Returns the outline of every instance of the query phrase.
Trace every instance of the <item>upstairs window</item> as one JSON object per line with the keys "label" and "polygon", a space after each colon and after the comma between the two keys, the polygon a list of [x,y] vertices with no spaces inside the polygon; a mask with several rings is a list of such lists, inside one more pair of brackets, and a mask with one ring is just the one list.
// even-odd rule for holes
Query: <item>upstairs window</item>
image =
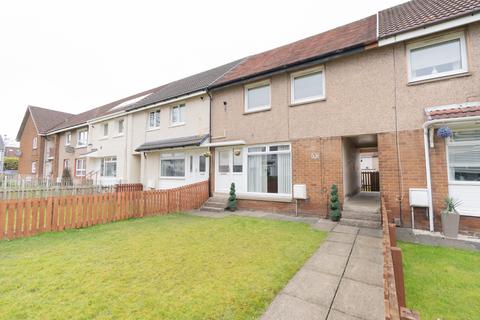
{"label": "upstairs window", "polygon": [[124,120],[122,119],[118,121],[118,134],[120,135],[124,133]]}
{"label": "upstairs window", "polygon": [[468,71],[466,52],[465,37],[463,33],[457,33],[448,35],[427,41],[412,44],[407,47],[408,60],[409,68],[408,72],[409,76],[409,81],[418,81],[463,73]]}
{"label": "upstairs window", "polygon": [[149,128],[151,129],[160,127],[160,110],[156,110],[149,113]]}
{"label": "upstairs window", "polygon": [[294,104],[318,100],[325,98],[325,90],[324,73],[323,68],[317,68],[305,71],[298,72],[291,75],[291,103]]}
{"label": "upstairs window", "polygon": [[38,145],[38,138],[36,137],[34,137],[32,143],[32,147],[33,149],[37,149]]}
{"label": "upstairs window", "polygon": [[108,136],[108,129],[109,131],[108,123],[104,123],[106,124],[103,124],[103,136],[106,137]]}
{"label": "upstairs window", "polygon": [[245,113],[266,110],[270,109],[271,105],[270,82],[268,81],[264,81],[262,82],[256,83],[245,86]]}
{"label": "upstairs window", "polygon": [[67,132],[66,135],[65,141],[65,145],[68,146],[71,144],[71,139],[72,137],[71,132]]}
{"label": "upstairs window", "polygon": [[87,145],[88,141],[88,131],[86,130],[79,130],[77,136],[77,146],[82,147]]}
{"label": "upstairs window", "polygon": [[185,121],[185,104],[179,104],[181,105],[173,106],[171,109],[171,124],[174,125],[183,124]]}

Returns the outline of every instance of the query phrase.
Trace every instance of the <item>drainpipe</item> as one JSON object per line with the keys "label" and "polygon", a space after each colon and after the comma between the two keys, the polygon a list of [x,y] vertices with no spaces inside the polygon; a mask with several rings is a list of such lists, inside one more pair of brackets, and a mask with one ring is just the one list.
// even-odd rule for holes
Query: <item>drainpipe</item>
{"label": "drainpipe", "polygon": [[432,233],[434,230],[434,216],[432,195],[431,178],[430,158],[429,153],[430,140],[429,131],[432,130],[431,126],[453,122],[457,123],[464,122],[469,122],[473,121],[480,120],[480,116],[470,116],[472,117],[460,118],[456,118],[442,119],[432,120],[428,121],[423,124],[424,136],[424,148],[426,168],[427,188],[428,197],[429,205],[429,228]]}

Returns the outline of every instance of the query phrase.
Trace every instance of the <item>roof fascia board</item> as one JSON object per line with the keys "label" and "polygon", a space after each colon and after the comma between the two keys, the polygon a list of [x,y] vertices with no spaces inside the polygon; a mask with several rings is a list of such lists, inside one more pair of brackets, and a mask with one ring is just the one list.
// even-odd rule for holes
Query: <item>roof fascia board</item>
{"label": "roof fascia board", "polygon": [[475,22],[480,21],[480,12],[476,12],[467,16],[444,22],[424,27],[423,28],[405,32],[381,39],[378,42],[378,46],[381,47],[392,44],[428,35],[438,32],[447,30],[451,29]]}
{"label": "roof fascia board", "polygon": [[63,132],[67,132],[71,130],[80,128],[84,127],[88,127],[88,122],[87,122],[77,125],[73,126],[64,128],[50,132],[47,133],[47,135],[51,135]]}

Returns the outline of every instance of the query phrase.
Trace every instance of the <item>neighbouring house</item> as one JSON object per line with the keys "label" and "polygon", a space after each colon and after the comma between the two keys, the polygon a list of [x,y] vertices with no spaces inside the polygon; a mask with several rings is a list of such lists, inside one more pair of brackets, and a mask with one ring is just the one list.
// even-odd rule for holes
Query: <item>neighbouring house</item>
{"label": "neighbouring house", "polygon": [[4,164],[5,148],[5,144],[3,139],[1,135],[0,136],[0,174],[3,173],[4,169]]}
{"label": "neighbouring house", "polygon": [[[365,151],[377,153],[381,192],[392,215],[403,227],[412,225],[409,192],[411,188],[423,188],[430,197],[429,211],[435,213],[425,216],[425,208],[414,208],[415,227],[440,231],[440,212],[443,198],[449,194],[460,199],[461,227],[462,232],[480,232],[480,124],[480,1],[442,1],[416,0],[382,11],[375,15],[291,44],[248,57],[211,86],[212,108],[211,146],[214,151],[212,159],[212,193],[226,194],[231,182],[236,182],[239,207],[294,212],[296,203],[293,198],[293,186],[306,185],[307,199],[298,201],[298,212],[327,216],[329,188],[337,183],[342,201],[357,193],[360,187],[360,154]],[[454,134],[446,139],[437,137],[438,127],[449,124]]]}
{"label": "neighbouring house", "polygon": [[32,106],[28,106],[17,135],[16,140],[20,142],[20,152],[18,173],[25,176],[42,177],[46,177],[51,176],[53,167],[52,159],[54,158],[54,148],[55,143],[52,139],[53,137],[47,136],[47,132],[54,127],[64,122],[69,118],[73,116],[73,114]]}

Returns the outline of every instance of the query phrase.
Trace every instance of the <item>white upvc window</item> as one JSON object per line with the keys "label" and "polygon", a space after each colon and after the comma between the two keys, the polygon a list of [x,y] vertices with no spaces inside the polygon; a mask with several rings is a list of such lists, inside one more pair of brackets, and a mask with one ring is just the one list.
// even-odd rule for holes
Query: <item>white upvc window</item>
{"label": "white upvc window", "polygon": [[70,170],[70,160],[68,159],[64,159],[64,169],[66,169]]}
{"label": "white upvc window", "polygon": [[324,67],[323,67],[312,68],[314,69],[305,70],[297,72],[291,74],[291,104],[295,104],[325,99],[325,84]]}
{"label": "white upvc window", "polygon": [[162,178],[185,178],[185,153],[165,153],[160,155],[160,170],[161,170],[160,174]]}
{"label": "white upvc window", "polygon": [[71,144],[71,140],[72,136],[71,132],[67,132],[66,134],[65,141],[65,145],[68,146]]}
{"label": "white upvc window", "polygon": [[247,191],[251,193],[275,194],[286,195],[291,195],[292,175],[291,149],[289,144],[274,144],[276,145],[257,146],[247,147]]}
{"label": "white upvc window", "polygon": [[466,184],[475,184],[480,186],[480,129],[476,128],[470,128],[472,129],[454,130],[452,137],[448,140],[448,156],[449,178],[449,183]]}
{"label": "white upvc window", "polygon": [[77,145],[78,147],[82,147],[87,146],[88,140],[88,130],[86,129],[82,129],[84,130],[79,130],[77,136]]}
{"label": "white upvc window", "polygon": [[246,85],[245,88],[245,113],[267,110],[271,109],[271,89],[270,82],[268,79],[267,81],[263,81]]}
{"label": "white upvc window", "polygon": [[468,72],[467,54],[466,47],[465,36],[463,32],[459,32],[446,35],[420,42],[409,44],[407,48],[408,76],[410,82],[430,79],[464,73]]}
{"label": "white upvc window", "polygon": [[102,126],[103,132],[103,137],[108,137],[109,131],[109,127],[108,123],[104,123]]}
{"label": "white upvc window", "polygon": [[125,124],[124,119],[120,119],[117,123],[117,130],[119,135],[122,135],[124,132],[124,126]]}
{"label": "white upvc window", "polygon": [[101,171],[101,176],[106,177],[116,177],[117,173],[117,158],[115,157],[106,157],[101,159],[101,168],[100,173]]}
{"label": "white upvc window", "polygon": [[206,171],[206,157],[202,155],[200,155],[199,158],[199,172],[201,173],[205,173]]}
{"label": "white upvc window", "polygon": [[76,159],[75,162],[75,176],[79,177],[83,177],[86,176],[86,159]]}
{"label": "white upvc window", "polygon": [[31,172],[32,174],[36,174],[37,170],[37,162],[35,161],[33,161],[31,165]]}
{"label": "white upvc window", "polygon": [[184,124],[185,122],[185,108],[186,108],[185,104],[182,104],[178,105],[171,107],[171,125],[177,125]]}
{"label": "white upvc window", "polygon": [[160,110],[156,110],[149,112],[148,123],[149,130],[150,129],[159,128],[160,126]]}
{"label": "white upvc window", "polygon": [[38,145],[38,138],[36,137],[34,137],[32,141],[32,147],[33,149],[37,149]]}

